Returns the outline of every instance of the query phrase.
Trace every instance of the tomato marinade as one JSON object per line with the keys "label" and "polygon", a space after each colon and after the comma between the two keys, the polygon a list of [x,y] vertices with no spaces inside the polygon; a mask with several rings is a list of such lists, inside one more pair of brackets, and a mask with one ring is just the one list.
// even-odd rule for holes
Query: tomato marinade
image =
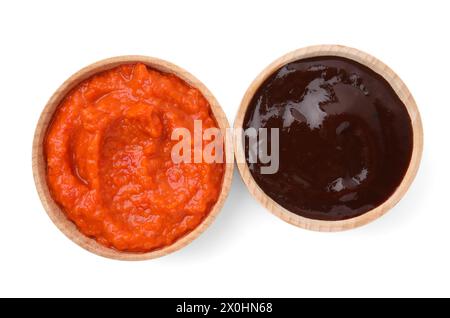
{"label": "tomato marinade", "polygon": [[193,133],[194,120],[202,120],[202,129],[218,127],[207,101],[201,93],[174,75],[162,73],[139,63],[122,65],[95,75],[81,83],[68,94],[57,109],[48,130],[45,141],[45,152],[47,164],[47,181],[52,197],[61,207],[69,219],[74,222],[82,233],[104,245],[121,251],[138,252],[147,252],[170,245],[197,227],[209,213],[219,197],[224,171],[224,163],[191,162],[174,163],[171,158],[171,150],[178,140],[171,140],[171,133],[176,128],[185,127]]}

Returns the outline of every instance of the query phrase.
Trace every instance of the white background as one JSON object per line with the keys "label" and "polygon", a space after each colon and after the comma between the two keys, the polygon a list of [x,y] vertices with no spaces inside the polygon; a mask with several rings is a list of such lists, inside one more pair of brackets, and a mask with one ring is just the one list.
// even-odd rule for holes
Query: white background
{"label": "white background", "polygon": [[[449,127],[450,107],[449,1],[426,1],[421,5],[412,1],[271,1],[104,1],[41,1],[0,1],[0,296],[211,296],[294,297],[307,296],[450,296],[450,185]],[[51,223],[38,198],[32,177],[31,162],[32,137],[40,113],[51,94],[72,73],[97,60],[117,55],[138,54],[160,57],[187,69],[205,83],[218,99],[232,124],[242,96],[254,77],[273,60],[294,49],[315,44],[344,44],[371,53],[393,68],[412,91],[422,115],[425,135],[424,155],[418,176],[403,200],[385,216],[364,227],[341,233],[317,233],[294,227],[273,216],[252,199],[236,172],[231,192],[218,219],[202,236],[180,251],[160,259],[137,262],[122,262],[101,258],[82,249],[70,241]]]}

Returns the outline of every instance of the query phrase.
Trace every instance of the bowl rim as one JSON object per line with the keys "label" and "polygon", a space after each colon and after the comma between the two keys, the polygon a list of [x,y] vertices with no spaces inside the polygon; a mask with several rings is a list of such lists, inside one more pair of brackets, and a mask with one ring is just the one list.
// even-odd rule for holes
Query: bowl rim
{"label": "bowl rim", "polygon": [[204,84],[189,72],[170,62],[154,57],[139,55],[124,55],[103,59],[93,63],[76,72],[60,85],[47,102],[41,113],[35,129],[32,148],[32,168],[35,184],[39,197],[46,212],[57,228],[71,240],[83,248],[97,255],[112,259],[132,261],[152,259],[163,256],[176,251],[186,246],[203,233],[214,220],[222,208],[230,190],[234,166],[232,148],[228,144],[228,140],[224,137],[224,148],[232,151],[225,151],[225,169],[223,177],[221,191],[217,201],[202,222],[193,230],[180,238],[170,245],[153,251],[142,253],[126,252],[107,247],[99,243],[94,239],[86,236],[78,230],[75,224],[67,218],[65,214],[52,198],[46,180],[46,166],[43,143],[49,125],[55,111],[68,93],[81,82],[100,72],[111,69],[120,65],[140,62],[145,64],[150,68],[166,73],[173,74],[200,91],[207,100],[220,129],[223,131],[229,128],[229,124],[226,115],[217,100]]}
{"label": "bowl rim", "polygon": [[243,97],[234,122],[234,129],[242,128],[244,116],[250,102],[256,91],[265,80],[279,68],[291,62],[312,57],[325,56],[335,56],[347,58],[355,61],[368,67],[383,77],[389,83],[406,107],[411,120],[413,131],[413,149],[409,166],[401,183],[390,197],[380,205],[359,216],[343,220],[330,221],[307,218],[296,214],[283,207],[267,195],[258,185],[251,174],[245,160],[241,135],[235,135],[234,152],[240,174],[249,191],[255,199],[274,215],[291,224],[305,229],[324,232],[341,231],[358,227],[367,224],[383,215],[397,204],[407,191],[415,177],[419,167],[423,150],[423,127],[419,111],[416,102],[407,87],[397,74],[388,66],[373,56],[357,49],[341,45],[314,45],[292,51],[278,58],[261,71],[259,75],[255,78],[246,91]]}

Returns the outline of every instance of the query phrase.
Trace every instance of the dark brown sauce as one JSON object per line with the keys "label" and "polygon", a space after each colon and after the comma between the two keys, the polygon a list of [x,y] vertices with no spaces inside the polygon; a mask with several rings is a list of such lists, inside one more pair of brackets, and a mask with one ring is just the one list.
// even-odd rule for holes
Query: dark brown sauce
{"label": "dark brown sauce", "polygon": [[265,193],[282,206],[292,212],[308,218],[324,220],[343,220],[361,215],[386,201],[400,184],[408,168],[412,153],[413,135],[411,120],[405,106],[385,79],[364,65],[345,58],[328,56],[297,60],[285,65],[268,77],[258,89],[252,99],[245,115],[243,128],[279,128],[279,170],[274,174],[262,174],[260,168],[268,164],[249,162],[248,143],[246,147],[246,159],[253,178]]}

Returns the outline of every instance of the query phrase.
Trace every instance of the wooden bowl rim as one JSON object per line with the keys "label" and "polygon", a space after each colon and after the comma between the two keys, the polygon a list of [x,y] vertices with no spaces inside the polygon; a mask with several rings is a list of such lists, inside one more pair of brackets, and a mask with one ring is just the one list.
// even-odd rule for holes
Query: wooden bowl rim
{"label": "wooden bowl rim", "polygon": [[[97,255],[112,259],[133,261],[151,259],[163,256],[178,250],[190,243],[202,233],[214,220],[220,211],[230,190],[234,167],[232,151],[225,151],[226,160],[221,192],[217,201],[205,219],[193,230],[170,245],[157,250],[144,253],[123,252],[102,245],[93,239],[86,236],[78,230],[74,223],[67,218],[65,214],[52,198],[49,191],[46,180],[46,165],[44,157],[43,142],[48,126],[56,109],[67,94],[82,81],[98,73],[115,67],[122,64],[141,62],[153,69],[176,75],[193,87],[199,89],[209,103],[214,116],[221,130],[229,129],[229,124],[225,114],[217,100],[204,84],[190,73],[176,65],[158,58],[138,55],[124,55],[100,60],[83,68],[68,78],[55,92],[48,101],[41,114],[34,135],[32,151],[32,164],[33,174],[37,191],[45,210],[55,225],[71,240],[83,248]],[[224,138],[226,148],[233,149],[227,144],[228,140]]]}
{"label": "wooden bowl rim", "polygon": [[380,217],[397,204],[409,188],[417,173],[420,163],[423,147],[423,129],[420,114],[415,101],[407,87],[397,74],[385,64],[373,56],[357,49],[340,45],[316,45],[295,50],[284,55],[277,59],[264,69],[249,86],[242,100],[234,122],[234,129],[242,128],[244,116],[251,99],[264,80],[282,66],[293,61],[318,56],[338,56],[351,59],[368,67],[385,78],[405,105],[410,116],[413,129],[413,151],[407,171],[402,181],[396,190],[385,202],[371,210],[359,216],[344,220],[332,221],[312,219],[300,216],[284,208],[267,195],[263,191],[254,180],[245,161],[242,145],[242,136],[238,135],[235,138],[234,150],[239,172],[248,189],[254,198],[274,215],[291,224],[305,229],[324,232],[339,231],[347,230],[364,225]]}

